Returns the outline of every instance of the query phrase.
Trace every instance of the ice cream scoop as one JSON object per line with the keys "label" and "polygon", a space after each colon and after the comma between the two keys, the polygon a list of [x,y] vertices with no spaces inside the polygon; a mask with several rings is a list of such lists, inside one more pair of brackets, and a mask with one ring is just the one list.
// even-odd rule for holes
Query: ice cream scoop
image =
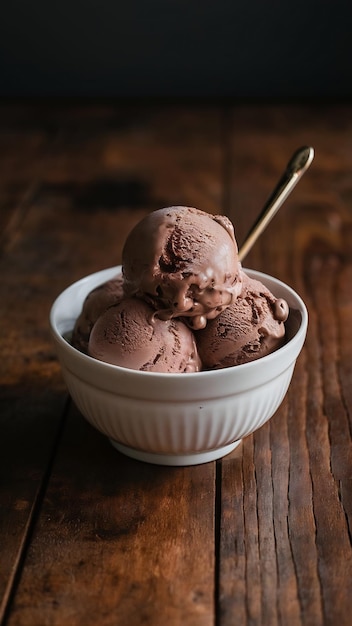
{"label": "ice cream scoop", "polygon": [[129,296],[136,296],[147,300],[157,312],[157,316],[163,320],[181,316],[187,318],[189,325],[195,329],[203,328],[209,319],[214,318],[235,299],[241,290],[241,275],[233,226],[230,220],[224,216],[208,214],[193,207],[174,206],[154,211],[149,214],[136,225],[127,238],[123,251],[122,260],[125,293]]}
{"label": "ice cream scoop", "polygon": [[143,300],[129,296],[117,304],[110,307],[98,318],[91,332],[88,347],[88,354],[97,359],[111,364],[142,371],[175,373],[188,372],[194,372],[200,370],[200,362],[193,333],[187,325],[179,319],[161,320],[155,316],[155,311]]}
{"label": "ice cream scoop", "polygon": [[268,288],[259,281],[249,278],[244,272],[242,293],[216,319],[209,321],[205,328],[197,332],[196,337],[198,349],[204,369],[215,369],[228,367],[245,363],[255,360],[272,352],[281,346],[285,339],[285,322],[288,316],[289,308],[285,300],[275,298]]}
{"label": "ice cream scoop", "polygon": [[110,306],[120,301],[124,295],[122,286],[123,282],[122,274],[121,272],[113,278],[105,282],[94,289],[88,294],[84,301],[81,313],[77,319],[73,331],[71,344],[82,352],[87,353],[89,337],[93,326],[98,317]]}

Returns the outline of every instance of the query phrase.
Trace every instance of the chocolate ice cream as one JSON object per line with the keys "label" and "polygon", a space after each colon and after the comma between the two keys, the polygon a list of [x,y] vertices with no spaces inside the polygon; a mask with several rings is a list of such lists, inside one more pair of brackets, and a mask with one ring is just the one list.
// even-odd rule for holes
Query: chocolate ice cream
{"label": "chocolate ice cream", "polygon": [[123,282],[121,271],[116,277],[100,285],[91,291],[87,296],[85,300],[80,314],[74,327],[72,338],[72,345],[79,350],[85,353],[87,352],[89,338],[92,327],[100,315],[110,306],[120,301],[124,295],[122,286]]}
{"label": "chocolate ice cream", "polygon": [[173,373],[198,371],[200,367],[200,362],[193,333],[181,320],[173,319],[164,321],[157,318],[153,309],[145,301],[135,298],[126,298],[118,304],[111,306],[99,317],[92,330],[89,341],[88,354],[95,358],[112,364],[143,371]]}
{"label": "chocolate ice cream", "polygon": [[197,332],[196,337],[198,349],[204,369],[215,369],[233,366],[249,362],[271,353],[282,345],[285,340],[285,322],[288,316],[289,308],[285,300],[275,298],[271,292],[259,281],[250,278],[243,273],[243,285],[241,294],[215,319],[208,322],[206,328]]}
{"label": "chocolate ice cream", "polygon": [[233,226],[227,216],[211,215],[192,207],[174,206],[152,212],[137,224],[127,238],[123,251],[122,274],[98,287],[88,295],[74,329],[72,342],[75,347],[95,358],[109,363],[143,371],[173,372],[193,372],[202,369],[217,369],[245,363],[259,358],[277,349],[285,340],[285,322],[289,313],[287,302],[278,299],[259,281],[249,278],[244,272],[239,261]]}
{"label": "chocolate ice cream", "polygon": [[205,328],[208,319],[214,318],[238,296],[241,290],[241,277],[233,226],[226,216],[211,215],[192,207],[174,206],[152,212],[139,222],[128,236],[123,251],[123,265],[124,287],[126,295],[140,297],[151,303],[159,318],[166,320],[175,317],[188,317],[187,323],[195,329]]}

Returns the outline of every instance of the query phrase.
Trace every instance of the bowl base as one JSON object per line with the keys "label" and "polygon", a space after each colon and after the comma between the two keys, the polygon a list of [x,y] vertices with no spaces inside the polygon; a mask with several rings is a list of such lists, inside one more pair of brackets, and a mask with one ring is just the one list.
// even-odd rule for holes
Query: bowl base
{"label": "bowl base", "polygon": [[240,439],[228,445],[206,452],[197,452],[186,454],[162,454],[147,452],[130,447],[110,439],[111,444],[120,452],[128,456],[137,460],[153,464],[171,466],[186,466],[197,465],[213,461],[221,458],[227,455],[235,449],[240,444],[242,440]]}

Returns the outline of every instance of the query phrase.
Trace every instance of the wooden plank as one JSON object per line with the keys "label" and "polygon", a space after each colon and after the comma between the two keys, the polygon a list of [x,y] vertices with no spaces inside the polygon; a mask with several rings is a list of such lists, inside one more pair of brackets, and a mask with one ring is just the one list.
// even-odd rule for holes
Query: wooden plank
{"label": "wooden plank", "polygon": [[47,129],[43,125],[33,124],[31,112],[25,107],[20,107],[2,104],[0,108],[0,250],[4,245],[13,241],[17,226],[20,222],[28,204],[33,197],[44,166],[44,156],[50,148],[55,132],[53,128]]}
{"label": "wooden plank", "polygon": [[[52,451],[53,471],[46,479],[45,499],[37,509],[23,558],[23,566],[8,613],[8,624],[68,623],[73,624],[157,624],[185,622],[193,626],[213,624],[214,614],[214,548],[215,464],[185,469],[169,469],[147,466],[121,456],[72,409],[62,440],[58,438],[58,450]],[[81,117],[70,110],[60,117],[60,130],[54,151],[47,155],[45,176],[19,230],[13,253],[24,265],[29,256],[29,273],[32,281],[28,296],[34,298],[36,286],[44,300],[26,331],[34,345],[37,339],[32,327],[47,322],[48,304],[61,289],[79,277],[120,262],[123,242],[128,231],[146,212],[166,204],[191,204],[218,213],[222,189],[220,111],[215,108],[201,110],[173,107],[161,109],[151,107],[144,109],[114,108],[104,125],[104,111],[95,120],[93,133],[86,113]],[[51,371],[36,363],[36,375],[44,377],[48,396],[46,410],[50,419],[53,412],[52,382],[58,373],[56,361],[52,361]],[[12,278],[9,251],[3,262],[3,274],[9,273],[5,294],[9,294]],[[22,267],[21,283],[26,285],[27,272]],[[14,350],[8,341],[8,363]],[[11,335],[20,340],[15,324]],[[10,446],[6,459],[14,453]],[[31,406],[36,407],[35,394]]]}
{"label": "wooden plank", "polygon": [[232,175],[229,212],[235,224],[239,238],[243,236],[280,174],[291,153],[298,145],[310,144],[316,148],[315,161],[286,204],[249,254],[244,264],[271,273],[295,287],[309,306],[310,324],[306,345],[299,359],[288,395],[273,419],[244,443],[242,464],[243,514],[238,516],[237,490],[239,458],[228,457],[222,461],[222,504],[225,514],[220,531],[220,610],[222,626],[234,623],[238,614],[242,624],[349,624],[352,605],[351,496],[351,390],[348,376],[351,372],[351,334],[349,321],[351,314],[351,226],[350,185],[352,124],[350,108],[322,108],[313,114],[307,107],[239,107],[233,109],[232,142]]}
{"label": "wooden plank", "polygon": [[19,129],[13,119],[9,120],[2,109],[1,119],[0,142],[1,181],[0,185],[1,221],[0,301],[1,349],[0,378],[0,563],[0,622],[4,615],[21,562],[24,547],[45,482],[46,472],[55,447],[66,399],[66,395],[47,330],[47,312],[54,294],[48,283],[48,277],[43,277],[38,270],[42,263],[42,250],[38,248],[38,243],[24,225],[25,216],[37,188],[38,178],[45,170],[44,154],[50,149],[51,139],[44,131],[33,130],[28,124]]}
{"label": "wooden plank", "polygon": [[192,470],[188,468],[163,468],[130,460],[116,452],[105,438],[96,433],[75,410],[70,413],[68,423],[28,554],[9,624],[67,623],[74,624],[152,624],[158,626],[166,623],[211,624],[213,612],[213,555],[214,517],[212,503],[214,496],[214,473],[212,463]]}

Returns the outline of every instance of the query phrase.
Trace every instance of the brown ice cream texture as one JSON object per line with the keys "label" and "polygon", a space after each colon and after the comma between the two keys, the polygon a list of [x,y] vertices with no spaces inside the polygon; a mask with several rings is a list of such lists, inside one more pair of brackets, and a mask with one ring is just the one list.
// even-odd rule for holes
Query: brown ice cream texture
{"label": "brown ice cream texture", "polygon": [[97,359],[116,365],[122,366],[141,371],[175,373],[199,371],[200,365],[195,340],[192,332],[187,325],[180,320],[174,319],[163,321],[156,317],[154,311],[149,304],[138,298],[126,298],[118,304],[110,307],[99,317],[91,332],[88,348],[88,354]]}
{"label": "brown ice cream texture", "polygon": [[121,271],[116,276],[93,289],[86,297],[80,314],[76,321],[73,331],[71,344],[79,350],[85,353],[87,352],[90,334],[94,324],[101,314],[110,306],[117,303],[122,299],[124,294],[123,289],[123,279]]}
{"label": "brown ice cream texture", "polygon": [[269,354],[281,346],[285,339],[285,322],[288,316],[289,308],[285,300],[275,298],[271,292],[259,281],[249,277],[243,272],[242,292],[215,320],[208,321],[207,327],[197,333],[197,345],[204,369],[215,369],[233,366],[249,362]]}
{"label": "brown ice cream texture", "polygon": [[175,373],[224,368],[249,362],[271,353],[285,343],[285,323],[290,309],[285,301],[277,298],[260,282],[246,275],[239,261],[233,225],[226,216],[208,214],[193,207],[174,206],[157,210],[149,214],[134,227],[127,238],[123,249],[122,272],[89,293],[74,327],[72,343],[75,347],[95,358],[112,364],[143,371]]}
{"label": "brown ice cream texture", "polygon": [[241,277],[233,226],[226,216],[211,215],[192,207],[173,206],[152,212],[139,222],[128,236],[123,251],[123,265],[124,287],[126,295],[140,297],[151,303],[159,318],[166,320],[175,317],[187,317],[188,324],[196,330],[205,327],[208,319],[214,318],[238,296],[241,290]]}

